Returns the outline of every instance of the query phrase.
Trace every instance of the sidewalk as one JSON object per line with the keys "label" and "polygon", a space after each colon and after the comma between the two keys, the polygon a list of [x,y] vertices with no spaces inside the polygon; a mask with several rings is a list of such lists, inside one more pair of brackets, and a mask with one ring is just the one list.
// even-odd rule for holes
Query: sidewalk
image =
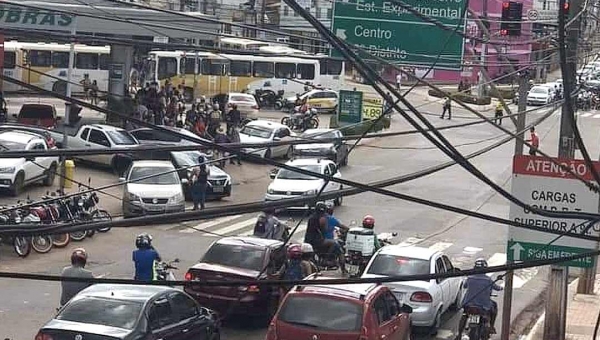
{"label": "sidewalk", "polygon": [[[576,294],[577,284],[578,280],[573,281],[569,286],[569,291],[567,305],[567,322],[565,339],[570,340],[588,340],[592,339],[596,322],[600,311],[600,275],[596,275],[595,294],[593,295]],[[553,340],[543,338],[544,321],[544,313],[532,329],[530,333],[525,337],[525,340]]]}

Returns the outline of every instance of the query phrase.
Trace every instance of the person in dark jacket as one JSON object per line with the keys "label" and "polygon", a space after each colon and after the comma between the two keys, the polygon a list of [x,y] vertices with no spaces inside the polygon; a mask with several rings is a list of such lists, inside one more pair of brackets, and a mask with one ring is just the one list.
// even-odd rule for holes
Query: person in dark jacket
{"label": "person in dark jacket", "polygon": [[205,158],[201,155],[198,160],[199,165],[198,167],[194,167],[192,175],[191,184],[191,192],[194,205],[193,210],[198,210],[198,206],[200,205],[200,209],[204,210],[205,206],[206,193],[208,182],[209,170],[205,162]]}
{"label": "person in dark jacket", "polygon": [[[85,264],[86,266],[88,256],[84,248],[76,248],[71,255],[71,266],[66,267],[62,270],[61,277],[65,277],[88,278],[93,279],[94,277],[91,271],[85,269]],[[63,306],[82,290],[90,286],[92,284],[85,282],[63,281],[61,283],[62,289],[60,301],[60,306]]]}

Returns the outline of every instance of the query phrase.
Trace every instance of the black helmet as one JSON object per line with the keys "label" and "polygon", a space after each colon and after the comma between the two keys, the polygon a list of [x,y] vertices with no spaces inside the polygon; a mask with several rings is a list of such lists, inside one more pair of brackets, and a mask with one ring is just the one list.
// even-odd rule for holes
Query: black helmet
{"label": "black helmet", "polygon": [[318,212],[323,213],[327,211],[327,205],[323,202],[317,202],[315,206],[315,210]]}
{"label": "black helmet", "polygon": [[142,233],[136,237],[136,247],[140,249],[144,248],[151,248],[152,236],[146,233]]}
{"label": "black helmet", "polygon": [[483,268],[487,268],[488,266],[488,265],[487,261],[483,258],[478,258],[475,262],[474,268],[478,269]]}

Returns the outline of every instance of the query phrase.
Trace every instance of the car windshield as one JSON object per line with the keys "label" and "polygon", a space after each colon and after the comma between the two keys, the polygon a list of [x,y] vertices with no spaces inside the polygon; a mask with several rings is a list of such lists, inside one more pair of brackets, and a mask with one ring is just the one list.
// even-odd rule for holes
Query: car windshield
{"label": "car windshield", "polygon": [[129,330],[133,329],[141,312],[143,305],[139,302],[88,297],[74,300],[66,306],[55,319],[80,323],[101,325],[125,329]]}
{"label": "car windshield", "polygon": [[130,145],[137,144],[136,141],[129,132],[125,131],[108,131],[107,133],[109,137],[113,142],[114,144],[119,145]]}
{"label": "car windshield", "polygon": [[301,138],[306,139],[330,139],[338,137],[335,131],[325,131],[314,130],[316,131],[306,132],[301,135]]}
{"label": "car windshield", "polygon": [[244,134],[249,136],[262,138],[267,139],[272,135],[273,130],[268,128],[257,126],[252,126],[246,125],[240,130],[240,134]]}
{"label": "car windshield", "polygon": [[212,245],[208,251],[205,254],[201,262],[226,266],[259,271],[263,270],[264,260],[266,253],[266,249],[249,244],[245,245],[219,244],[218,243]]}
{"label": "car windshield", "polygon": [[430,263],[428,260],[418,259],[408,257],[380,254],[375,257],[367,272],[369,274],[388,276],[417,275],[425,275],[430,274]]}
{"label": "car windshield", "polygon": [[[314,180],[319,178],[292,171],[285,169],[280,169],[278,174],[276,178],[278,179],[297,180]],[[308,171],[319,173],[321,173],[321,165],[299,165],[298,168]]]}
{"label": "car windshield", "polygon": [[30,119],[54,119],[54,113],[51,106],[41,105],[27,105],[22,107],[19,113],[19,118]]}
{"label": "car windshield", "polygon": [[[362,321],[363,307],[358,304],[343,300],[331,298],[327,296],[313,296],[291,295],[285,301],[278,316],[278,320],[287,323],[302,327],[331,331],[354,332],[358,332],[362,325]],[[322,321],[327,320],[327,322]]]}
{"label": "car windshield", "polygon": [[0,144],[2,149],[9,150],[24,150],[26,146],[26,144],[24,144],[12,141],[0,139]]}
{"label": "car windshield", "polygon": [[230,99],[230,101],[235,102],[239,102],[254,103],[255,101],[253,97],[243,96],[231,96]]}
{"label": "car windshield", "polygon": [[531,89],[531,93],[534,93],[547,94],[548,90],[546,88],[540,87],[535,87]]}
{"label": "car windshield", "polygon": [[173,157],[179,168],[180,167],[185,167],[197,165],[199,164],[198,160],[200,156],[204,156],[207,159],[211,159],[207,155],[198,151],[184,151],[182,152],[172,152]]}
{"label": "car windshield", "polygon": [[[177,174],[172,167],[163,166],[159,167],[149,167],[135,166],[131,171],[129,178],[129,180],[137,184],[162,185],[174,185],[179,184],[179,179]],[[157,175],[152,177],[147,176]]]}

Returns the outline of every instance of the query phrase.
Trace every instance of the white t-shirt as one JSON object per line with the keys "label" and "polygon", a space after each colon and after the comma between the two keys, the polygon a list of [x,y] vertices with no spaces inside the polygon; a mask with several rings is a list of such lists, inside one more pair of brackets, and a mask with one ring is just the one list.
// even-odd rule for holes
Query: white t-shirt
{"label": "white t-shirt", "polygon": [[402,79],[402,74],[397,74],[396,79],[396,83],[399,84],[401,83]]}

